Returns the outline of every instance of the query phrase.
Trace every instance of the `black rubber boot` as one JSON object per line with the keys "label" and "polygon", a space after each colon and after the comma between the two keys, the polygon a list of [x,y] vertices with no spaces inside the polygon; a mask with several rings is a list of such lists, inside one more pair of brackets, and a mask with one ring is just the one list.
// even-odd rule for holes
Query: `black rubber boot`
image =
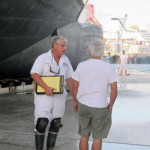
{"label": "black rubber boot", "polygon": [[47,150],[53,150],[55,146],[57,135],[58,134],[53,133],[55,134],[51,133],[49,133],[47,139]]}
{"label": "black rubber boot", "polygon": [[43,150],[44,140],[45,134],[39,135],[40,134],[35,134],[35,142],[36,150]]}

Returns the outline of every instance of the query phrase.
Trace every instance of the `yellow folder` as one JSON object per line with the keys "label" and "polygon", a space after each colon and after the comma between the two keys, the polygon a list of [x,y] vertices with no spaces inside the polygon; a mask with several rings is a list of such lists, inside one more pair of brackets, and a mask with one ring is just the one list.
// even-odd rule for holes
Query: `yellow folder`
{"label": "yellow folder", "polygon": [[[42,80],[50,87],[55,88],[55,90],[53,90],[53,94],[62,94],[63,92],[64,80],[64,76],[41,76]],[[36,84],[36,86],[35,90],[36,94],[45,94],[45,91],[44,90],[40,85]]]}

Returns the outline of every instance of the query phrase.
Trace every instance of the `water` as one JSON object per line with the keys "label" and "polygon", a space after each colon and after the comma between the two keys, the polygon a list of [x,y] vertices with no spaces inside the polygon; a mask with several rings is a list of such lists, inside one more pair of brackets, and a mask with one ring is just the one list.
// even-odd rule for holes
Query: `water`
{"label": "water", "polygon": [[[128,64],[127,67],[128,70],[133,72],[136,73],[150,73],[150,64]],[[120,68],[120,64],[114,64],[115,67],[118,71]]]}

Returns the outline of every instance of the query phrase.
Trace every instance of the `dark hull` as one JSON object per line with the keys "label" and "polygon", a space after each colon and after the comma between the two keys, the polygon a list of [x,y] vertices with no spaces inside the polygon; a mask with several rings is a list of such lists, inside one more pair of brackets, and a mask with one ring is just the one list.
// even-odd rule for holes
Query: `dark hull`
{"label": "dark hull", "polygon": [[34,61],[37,56],[42,53],[47,51],[51,47],[49,41],[54,30],[58,28],[62,27],[72,22],[75,22],[84,6],[83,0],[11,0],[13,1],[7,0],[1,0],[0,3],[0,79],[13,78],[25,78],[30,76],[29,72]]}

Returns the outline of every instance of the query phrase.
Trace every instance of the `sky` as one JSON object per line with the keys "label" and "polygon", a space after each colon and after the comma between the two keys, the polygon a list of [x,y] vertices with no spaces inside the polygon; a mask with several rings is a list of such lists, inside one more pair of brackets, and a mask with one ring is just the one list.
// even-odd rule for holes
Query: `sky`
{"label": "sky", "polygon": [[[94,4],[94,10],[96,19],[97,18],[101,24],[107,28],[108,24],[112,23],[111,18],[115,17],[116,18],[123,18],[127,13],[126,27],[128,27],[128,28],[133,25],[136,25],[140,27],[141,28],[150,28],[150,0],[89,0],[89,3]],[[119,22],[118,21],[114,21],[113,20],[114,24],[119,24]]]}

